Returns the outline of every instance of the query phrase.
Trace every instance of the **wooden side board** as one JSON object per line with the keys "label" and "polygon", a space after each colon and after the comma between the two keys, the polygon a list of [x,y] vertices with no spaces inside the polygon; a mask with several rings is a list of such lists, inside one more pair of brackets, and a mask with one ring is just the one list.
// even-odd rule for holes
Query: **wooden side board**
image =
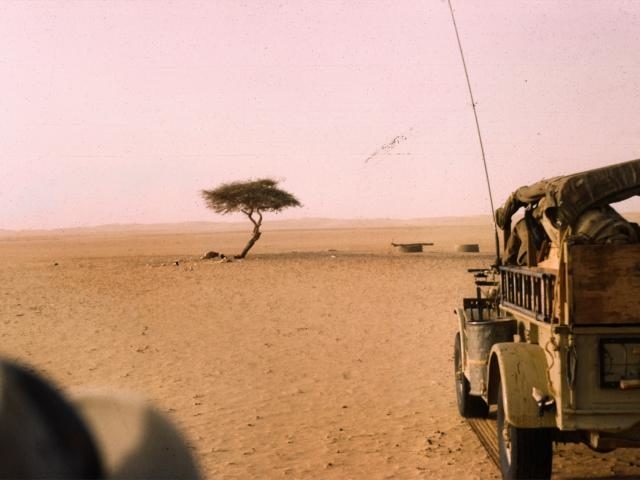
{"label": "wooden side board", "polygon": [[571,290],[567,293],[571,303],[571,313],[575,324],[623,324],[640,323],[640,243],[630,245],[574,245],[569,248],[568,263]]}

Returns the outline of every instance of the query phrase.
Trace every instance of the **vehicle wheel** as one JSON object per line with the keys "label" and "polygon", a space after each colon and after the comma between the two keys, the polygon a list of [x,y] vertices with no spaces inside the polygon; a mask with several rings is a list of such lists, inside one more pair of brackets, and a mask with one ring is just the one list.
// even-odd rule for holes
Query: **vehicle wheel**
{"label": "vehicle wheel", "polygon": [[458,409],[461,416],[467,418],[485,418],[488,416],[489,408],[487,404],[482,398],[475,396],[469,394],[470,388],[469,382],[465,376],[462,363],[460,333],[457,333],[455,337],[454,350],[454,369],[457,401]]}
{"label": "vehicle wheel", "polygon": [[502,393],[502,386],[500,382],[498,390],[497,425],[497,436],[501,470],[503,479],[507,480],[526,479],[550,479],[552,470],[552,438],[551,429],[539,428],[517,428],[510,425],[505,421],[505,414]]}

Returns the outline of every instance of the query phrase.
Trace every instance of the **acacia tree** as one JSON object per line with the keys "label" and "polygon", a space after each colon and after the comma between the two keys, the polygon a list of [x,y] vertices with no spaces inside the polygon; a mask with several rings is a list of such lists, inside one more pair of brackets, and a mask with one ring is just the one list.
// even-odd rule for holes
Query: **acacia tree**
{"label": "acacia tree", "polygon": [[247,216],[254,226],[252,236],[240,254],[234,258],[243,259],[261,236],[260,228],[263,220],[263,212],[279,212],[285,208],[302,206],[297,198],[290,193],[277,187],[278,182],[269,178],[263,179],[225,183],[212,190],[202,190],[202,195],[208,207],[217,213],[224,214],[236,212],[241,212]]}

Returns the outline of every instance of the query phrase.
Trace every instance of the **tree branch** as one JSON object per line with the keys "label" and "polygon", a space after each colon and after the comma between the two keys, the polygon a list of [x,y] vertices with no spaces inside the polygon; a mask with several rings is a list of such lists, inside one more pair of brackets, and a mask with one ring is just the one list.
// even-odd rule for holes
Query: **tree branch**
{"label": "tree branch", "polygon": [[253,217],[254,210],[252,209],[247,210],[243,209],[242,212],[245,213],[253,224],[254,224],[254,230],[259,228],[261,221],[261,214],[260,217],[260,223],[257,222]]}

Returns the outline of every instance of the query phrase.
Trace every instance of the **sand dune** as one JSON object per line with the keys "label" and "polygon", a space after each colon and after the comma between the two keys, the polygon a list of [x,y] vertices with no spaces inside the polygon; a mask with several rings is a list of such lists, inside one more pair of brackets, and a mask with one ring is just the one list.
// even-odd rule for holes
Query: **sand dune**
{"label": "sand dune", "polygon": [[[493,259],[492,229],[485,225],[387,225],[383,223],[359,228],[270,229],[245,261],[225,264],[198,260],[203,251],[213,249],[235,254],[247,239],[246,231],[123,231],[12,236],[0,239],[2,299],[2,354],[36,366],[67,391],[95,387],[134,391],[148,397],[184,431],[209,478],[391,478],[492,479],[499,475],[468,426],[456,413],[452,368],[452,342],[456,327],[453,309],[462,295],[474,292],[466,268],[488,265]],[[633,451],[598,455],[581,446],[558,446],[554,478],[606,478],[616,475],[640,476]],[[434,241],[422,254],[398,254],[389,242]],[[453,254],[454,243],[480,243],[481,254]]]}

